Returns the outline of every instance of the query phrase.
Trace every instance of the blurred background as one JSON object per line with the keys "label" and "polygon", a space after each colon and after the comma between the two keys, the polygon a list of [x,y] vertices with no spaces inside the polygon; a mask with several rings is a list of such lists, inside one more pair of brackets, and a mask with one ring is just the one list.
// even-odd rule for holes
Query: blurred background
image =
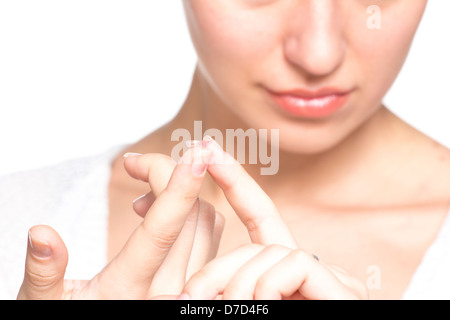
{"label": "blurred background", "polygon": [[[177,112],[187,94],[196,59],[185,22],[181,0],[159,1],[137,0],[76,0],[0,0],[0,175],[12,172],[50,165],[72,158],[99,153],[119,144],[132,143],[171,119]],[[418,129],[450,148],[450,100],[448,96],[450,81],[450,43],[449,39],[450,23],[450,0],[430,0],[428,7],[405,66],[385,101],[390,109]]]}

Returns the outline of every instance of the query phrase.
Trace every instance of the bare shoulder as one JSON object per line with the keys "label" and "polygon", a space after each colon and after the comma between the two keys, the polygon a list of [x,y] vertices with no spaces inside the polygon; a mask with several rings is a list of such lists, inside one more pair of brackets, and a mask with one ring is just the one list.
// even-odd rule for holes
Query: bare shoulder
{"label": "bare shoulder", "polygon": [[407,152],[414,167],[410,167],[410,171],[416,175],[416,182],[418,187],[417,191],[419,192],[418,197],[427,197],[431,202],[450,203],[450,149],[431,138],[418,130],[414,128],[410,127],[409,131],[411,142]]}
{"label": "bare shoulder", "polygon": [[426,165],[430,166],[431,179],[429,183],[434,183],[436,187],[435,191],[437,195],[445,201],[450,201],[450,149],[429,138],[430,143],[429,150],[430,150],[429,157],[426,158]]}
{"label": "bare shoulder", "polygon": [[391,159],[390,166],[388,174],[390,175],[389,184],[385,184],[386,189],[392,198],[398,199],[400,203],[419,206],[426,205],[439,205],[443,207],[450,205],[450,149],[403,120],[386,108],[384,121],[387,123],[383,144],[384,142],[388,151],[385,157]]}

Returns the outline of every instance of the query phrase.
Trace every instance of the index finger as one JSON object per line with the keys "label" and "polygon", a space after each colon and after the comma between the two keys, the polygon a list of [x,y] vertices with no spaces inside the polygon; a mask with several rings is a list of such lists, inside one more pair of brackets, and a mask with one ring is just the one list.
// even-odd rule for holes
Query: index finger
{"label": "index finger", "polygon": [[167,185],[170,178],[177,163],[169,156],[156,153],[149,153],[133,157],[124,157],[124,168],[130,176],[138,180],[149,183],[152,192],[157,198]]}
{"label": "index finger", "polygon": [[[120,253],[111,263],[106,271],[110,274],[120,274],[124,283],[117,285],[144,291],[148,289],[154,276],[181,232],[188,216],[198,199],[204,178],[210,152],[200,148],[195,153],[193,148],[186,153],[184,159],[191,156],[193,161],[178,164],[175,168],[167,186],[155,200],[142,222],[133,233]],[[111,276],[112,281],[117,281],[117,277]]]}
{"label": "index finger", "polygon": [[245,170],[238,161],[225,151],[209,136],[204,139],[210,142],[208,146],[212,153],[212,156],[208,167],[208,171],[217,184],[221,187],[228,201],[246,227],[251,238],[252,242],[265,245],[278,244],[294,249],[298,247],[295,239],[281,217],[273,202],[250,175]]}

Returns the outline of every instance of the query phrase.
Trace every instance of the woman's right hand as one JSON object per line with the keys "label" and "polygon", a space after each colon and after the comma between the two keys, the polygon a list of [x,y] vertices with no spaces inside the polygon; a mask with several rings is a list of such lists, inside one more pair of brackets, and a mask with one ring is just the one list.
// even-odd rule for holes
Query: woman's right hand
{"label": "woman's right hand", "polygon": [[[37,226],[30,228],[24,279],[18,295],[18,299],[125,299],[174,298],[178,296],[184,286],[189,265],[193,260],[206,262],[215,256],[223,225],[223,221],[211,205],[198,199],[210,154],[208,150],[196,147],[189,150],[171,173],[167,186],[160,183],[153,186],[152,191],[153,198],[147,197],[152,203],[142,222],[132,234],[119,254],[98,274],[91,280],[65,280],[64,275],[68,260],[67,250],[62,240],[54,230],[46,226]],[[203,241],[195,241],[200,237]]]}

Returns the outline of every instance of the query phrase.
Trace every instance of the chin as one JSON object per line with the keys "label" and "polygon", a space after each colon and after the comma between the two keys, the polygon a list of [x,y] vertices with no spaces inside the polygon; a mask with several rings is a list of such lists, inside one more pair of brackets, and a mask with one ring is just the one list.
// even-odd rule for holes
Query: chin
{"label": "chin", "polygon": [[316,155],[324,153],[332,149],[339,144],[339,141],[335,141],[334,139],[326,138],[321,139],[313,138],[285,137],[280,139],[279,143],[280,153],[285,153],[301,155]]}
{"label": "chin", "polygon": [[301,123],[297,122],[290,122],[282,121],[278,122],[273,116],[271,123],[267,123],[267,121],[262,121],[258,124],[254,123],[249,126],[255,128],[268,128],[265,130],[279,130],[279,135],[278,144],[280,153],[285,153],[301,155],[314,155],[324,153],[334,148],[343,142],[348,135],[346,132],[345,127],[334,122],[323,123],[315,122],[305,122]]}

